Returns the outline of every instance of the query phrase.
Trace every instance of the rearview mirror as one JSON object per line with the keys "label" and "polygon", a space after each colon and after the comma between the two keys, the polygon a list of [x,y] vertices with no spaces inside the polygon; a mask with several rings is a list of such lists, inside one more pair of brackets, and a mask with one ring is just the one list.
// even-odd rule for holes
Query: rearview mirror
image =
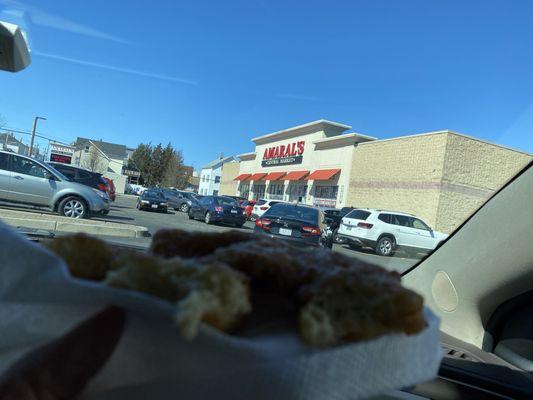
{"label": "rearview mirror", "polygon": [[12,72],[17,72],[27,67],[30,63],[30,59],[29,48],[25,37],[22,31],[17,25],[0,21],[0,70]]}

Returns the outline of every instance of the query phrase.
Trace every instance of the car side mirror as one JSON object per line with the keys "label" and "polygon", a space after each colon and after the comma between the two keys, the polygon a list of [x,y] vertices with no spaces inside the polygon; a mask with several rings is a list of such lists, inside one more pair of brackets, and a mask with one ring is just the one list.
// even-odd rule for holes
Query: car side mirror
{"label": "car side mirror", "polygon": [[12,72],[17,72],[27,67],[31,62],[28,44],[24,35],[20,28],[17,25],[0,21],[0,50],[0,70]]}
{"label": "car side mirror", "polygon": [[44,174],[44,178],[50,180],[50,179],[55,180],[55,178],[49,171],[45,171]]}

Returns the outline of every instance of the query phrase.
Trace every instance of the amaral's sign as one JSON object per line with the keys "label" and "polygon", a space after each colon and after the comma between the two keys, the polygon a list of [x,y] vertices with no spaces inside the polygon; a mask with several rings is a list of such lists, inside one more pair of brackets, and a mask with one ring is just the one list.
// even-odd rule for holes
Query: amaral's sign
{"label": "amaral's sign", "polygon": [[263,168],[264,167],[282,165],[301,164],[303,159],[303,154],[305,145],[305,141],[299,141],[285,145],[281,145],[265,149],[263,160],[261,164]]}
{"label": "amaral's sign", "polygon": [[59,163],[71,164],[73,154],[75,150],[74,146],[63,145],[52,143],[51,148],[50,161],[61,162]]}

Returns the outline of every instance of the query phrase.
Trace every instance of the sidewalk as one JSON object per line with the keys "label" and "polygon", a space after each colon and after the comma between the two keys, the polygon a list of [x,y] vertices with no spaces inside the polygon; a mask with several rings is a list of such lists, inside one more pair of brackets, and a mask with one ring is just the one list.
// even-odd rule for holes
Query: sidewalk
{"label": "sidewalk", "polygon": [[127,224],[117,223],[87,219],[74,219],[45,213],[26,211],[22,211],[7,209],[0,209],[0,220],[12,226],[60,232],[68,232],[72,233],[79,232],[96,235],[101,235],[122,237],[137,238],[150,236],[146,227]]}

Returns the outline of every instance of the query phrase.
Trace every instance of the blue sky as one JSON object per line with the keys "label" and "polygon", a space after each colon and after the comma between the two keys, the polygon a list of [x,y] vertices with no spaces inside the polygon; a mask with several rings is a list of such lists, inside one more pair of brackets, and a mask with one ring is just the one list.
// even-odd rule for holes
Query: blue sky
{"label": "blue sky", "polygon": [[48,117],[38,128],[41,133],[70,142],[80,135],[134,146],[141,142],[169,142],[183,150],[186,162],[199,168],[222,152],[227,155],[253,151],[252,137],[322,118],[352,125],[354,131],[381,138],[446,129],[450,129],[533,153],[533,1],[514,1],[286,1],[249,0],[243,1],[94,1],[76,2],[63,0],[25,2],[0,0],[0,19],[21,23],[29,31],[33,61],[28,69],[17,74],[0,74],[0,114],[9,127],[30,129],[34,114]]}

